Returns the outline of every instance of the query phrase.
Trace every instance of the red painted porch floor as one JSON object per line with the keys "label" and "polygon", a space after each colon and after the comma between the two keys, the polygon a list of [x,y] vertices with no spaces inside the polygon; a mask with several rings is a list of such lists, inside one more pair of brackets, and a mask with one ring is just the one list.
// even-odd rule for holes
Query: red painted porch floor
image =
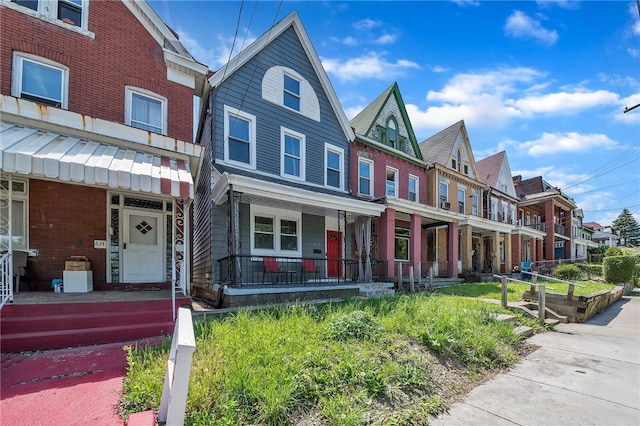
{"label": "red painted porch floor", "polygon": [[[122,345],[137,343],[129,342],[34,352],[27,352],[1,355],[0,404],[0,424],[18,426],[78,425],[99,426],[121,426],[125,424],[118,414],[118,406],[127,370],[126,354]],[[144,422],[138,424],[153,425],[153,413],[149,412]],[[159,342],[158,338],[142,341],[137,344],[153,344]]]}

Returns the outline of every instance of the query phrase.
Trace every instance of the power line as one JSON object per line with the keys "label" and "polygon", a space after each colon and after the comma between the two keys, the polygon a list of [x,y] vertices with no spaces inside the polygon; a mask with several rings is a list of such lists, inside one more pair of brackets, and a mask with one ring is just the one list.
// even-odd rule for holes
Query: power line
{"label": "power line", "polygon": [[622,207],[609,209],[597,210],[583,210],[584,213],[595,213],[599,212],[616,211],[620,210],[621,211],[626,208],[626,209],[630,210],[629,209],[637,207],[640,207],[640,204],[636,205]]}

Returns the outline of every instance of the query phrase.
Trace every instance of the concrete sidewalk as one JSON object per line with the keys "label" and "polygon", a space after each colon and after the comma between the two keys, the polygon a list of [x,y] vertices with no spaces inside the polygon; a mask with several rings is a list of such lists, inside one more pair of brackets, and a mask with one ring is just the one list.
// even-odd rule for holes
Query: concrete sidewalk
{"label": "concrete sidewalk", "polygon": [[452,406],[449,413],[441,416],[429,423],[435,425],[525,425],[529,426],[538,425],[640,425],[640,297],[624,297],[584,324],[561,324],[555,327],[557,331],[532,336],[528,341],[541,347],[507,372],[476,388],[465,397],[463,401]]}

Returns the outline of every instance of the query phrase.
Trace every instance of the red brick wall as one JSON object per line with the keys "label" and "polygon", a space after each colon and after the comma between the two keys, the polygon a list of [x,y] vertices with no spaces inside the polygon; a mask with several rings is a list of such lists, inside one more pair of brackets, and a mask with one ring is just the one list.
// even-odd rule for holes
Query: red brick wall
{"label": "red brick wall", "polygon": [[106,236],[106,190],[78,185],[72,185],[32,179],[29,183],[29,247],[39,251],[39,256],[29,258],[28,271],[31,278],[36,278],[37,290],[47,290],[53,278],[62,278],[66,257],[74,255],[87,256],[91,262],[94,279],[94,287],[100,287],[106,282],[106,249],[94,249],[94,240],[104,240]]}
{"label": "red brick wall", "polygon": [[187,141],[193,141],[193,89],[166,80],[167,72],[161,47],[120,1],[91,1],[89,9],[88,30],[95,34],[95,39],[0,6],[0,66],[1,72],[0,93],[11,95],[12,56],[14,51],[32,54],[48,59],[69,67],[68,110],[90,116],[124,124],[125,86],[129,85],[149,90],[168,99],[168,136]]}

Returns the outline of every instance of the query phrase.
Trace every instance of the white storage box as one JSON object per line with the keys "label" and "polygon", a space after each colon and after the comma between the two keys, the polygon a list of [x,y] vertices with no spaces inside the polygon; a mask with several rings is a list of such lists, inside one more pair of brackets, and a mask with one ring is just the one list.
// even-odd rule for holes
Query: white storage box
{"label": "white storage box", "polygon": [[93,271],[68,271],[64,270],[63,273],[63,293],[82,293],[89,292],[93,291]]}

